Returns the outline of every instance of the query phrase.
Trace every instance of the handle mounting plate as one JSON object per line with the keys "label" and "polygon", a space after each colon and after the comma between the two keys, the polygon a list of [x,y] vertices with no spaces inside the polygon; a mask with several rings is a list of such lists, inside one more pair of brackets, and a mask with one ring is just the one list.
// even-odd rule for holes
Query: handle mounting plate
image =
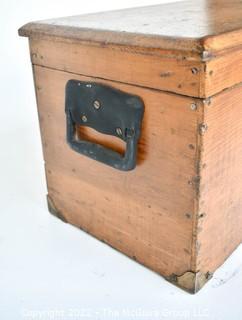
{"label": "handle mounting plate", "polygon": [[[137,145],[141,130],[141,126],[144,110],[144,105],[142,100],[137,96],[129,94],[108,86],[99,83],[76,81],[78,80],[69,80],[66,85],[66,104],[65,108],[67,121],[67,141],[71,148],[78,152],[91,158],[111,166],[117,169],[126,171],[134,169],[136,162]],[[76,125],[90,127],[101,133],[115,136],[126,142],[126,151],[124,157],[114,151],[97,144],[92,143],[84,140],[77,140],[75,137],[75,129]]]}

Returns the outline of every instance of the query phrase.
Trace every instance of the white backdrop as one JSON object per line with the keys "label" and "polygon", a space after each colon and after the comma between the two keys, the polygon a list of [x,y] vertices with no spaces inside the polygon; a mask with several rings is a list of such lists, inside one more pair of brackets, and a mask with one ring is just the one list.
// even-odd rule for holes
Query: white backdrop
{"label": "white backdrop", "polygon": [[112,1],[104,0],[81,1],[75,0],[48,0],[34,1],[0,0],[0,102],[1,106],[0,139],[0,283],[0,319],[7,320],[32,319],[150,319],[242,319],[242,248],[240,247],[215,274],[213,278],[203,290],[194,296],[188,294],[168,283],[164,279],[86,234],[52,217],[47,210],[45,197],[46,189],[34,91],[27,39],[17,37],[17,29],[26,22],[47,18],[158,3],[157,1],[133,0]]}

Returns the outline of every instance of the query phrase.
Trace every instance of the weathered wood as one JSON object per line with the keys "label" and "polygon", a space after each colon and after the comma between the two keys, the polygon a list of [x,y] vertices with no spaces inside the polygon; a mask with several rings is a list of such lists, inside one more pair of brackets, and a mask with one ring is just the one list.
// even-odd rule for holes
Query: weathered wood
{"label": "weathered wood", "polygon": [[[46,167],[49,195],[57,207],[62,213],[67,221],[81,227],[96,236],[148,266],[154,270],[168,276],[174,273],[178,275],[190,270],[191,266],[192,235],[195,187],[192,182],[196,173],[197,141],[197,130],[200,114],[200,110],[193,111],[190,107],[192,99],[121,84],[115,84],[116,88],[142,96],[146,105],[146,109],[138,155],[138,167],[133,171],[124,173],[106,166],[82,156],[70,149],[65,140],[64,87],[69,78],[87,81],[96,81],[94,79],[36,66],[34,67],[38,104]],[[106,84],[115,85],[108,81],[100,81]]]}
{"label": "weathered wood", "polygon": [[202,72],[203,72],[199,63],[195,61],[190,61],[183,59],[168,58],[157,55],[148,55],[140,53],[130,52],[128,47],[126,51],[113,48],[104,48],[101,46],[84,46],[79,44],[75,44],[32,39],[30,42],[31,50],[32,63],[36,65],[44,66],[79,74],[87,75],[147,87],[154,88],[163,89],[167,91],[172,91],[193,96],[199,96],[200,84],[199,79]]}
{"label": "weathered wood", "polygon": [[31,23],[20,29],[20,34],[27,36],[42,36],[62,37],[72,39],[103,43],[104,44],[112,44],[177,50],[192,51],[201,53],[205,50],[214,51],[223,50],[227,48],[242,45],[242,22],[241,18],[242,14],[242,4],[240,0],[199,0],[193,1],[188,1],[121,10],[85,15],[53,19]]}
{"label": "weathered wood", "polygon": [[165,57],[164,52],[151,51],[149,55],[145,54],[141,51],[136,52],[129,48],[106,47],[66,43],[61,41],[51,41],[39,39],[31,39],[31,55],[33,64],[49,67],[70,72],[123,82],[151,88],[161,89],[190,96],[207,98],[229,87],[242,81],[242,68],[241,49],[230,51],[207,61],[197,61],[191,58],[184,59],[184,56],[177,57],[171,54]]}
{"label": "weathered wood", "polygon": [[230,51],[226,53],[222,54],[211,60],[206,62],[205,67],[205,76],[202,82],[205,87],[201,90],[205,93],[204,96],[209,97],[215,95],[223,90],[231,87],[242,82],[242,48],[240,47],[235,50]]}
{"label": "weathered wood", "polygon": [[[234,88],[214,97],[208,105],[197,101],[198,110],[191,110],[193,99],[121,84],[114,85],[119,89],[142,96],[146,106],[146,110],[138,156],[138,166],[135,171],[127,173],[120,172],[73,152],[65,142],[64,87],[69,78],[87,81],[96,81],[114,86],[112,82],[70,74],[42,67],[35,66],[34,70],[47,176],[49,196],[63,219],[85,230],[173,281],[172,275],[181,276],[177,278],[177,283],[184,286],[184,275],[195,282],[186,284],[192,286],[205,277],[209,277],[242,240],[241,232],[242,220],[239,214],[242,206],[241,195],[242,190],[241,157],[242,114],[240,108],[242,98],[241,87]],[[100,137],[102,143],[117,150],[124,146],[109,137]],[[203,135],[199,129],[202,123],[207,128]],[[95,140],[99,135],[92,132],[92,136]],[[89,137],[87,128],[84,133],[85,137]],[[190,270],[194,275],[189,274]]]}
{"label": "weathered wood", "polygon": [[197,254],[196,269],[202,271],[209,269],[212,271],[216,269],[242,241],[242,166],[242,111],[241,107],[242,99],[242,86],[228,90],[211,99],[211,104],[205,107],[204,118],[204,122],[207,126],[207,130],[203,137],[201,155],[200,190],[199,195],[198,224],[196,229],[197,235]]}
{"label": "weathered wood", "polygon": [[[178,285],[192,292],[198,291],[242,240],[242,168],[242,112],[240,107],[242,100],[242,57],[242,1],[204,1],[200,0],[130,10],[67,18],[29,24],[20,29],[20,35],[30,36],[30,50],[34,73],[48,187],[48,201],[50,211],[61,219],[79,227],[147,266]],[[131,172],[121,172],[83,156],[72,150],[66,143],[65,101],[65,83],[71,79],[99,82],[141,97],[146,108],[138,150],[137,167]],[[102,135],[94,130],[79,127],[78,136],[104,145],[122,153],[125,147],[122,141],[114,137]]]}

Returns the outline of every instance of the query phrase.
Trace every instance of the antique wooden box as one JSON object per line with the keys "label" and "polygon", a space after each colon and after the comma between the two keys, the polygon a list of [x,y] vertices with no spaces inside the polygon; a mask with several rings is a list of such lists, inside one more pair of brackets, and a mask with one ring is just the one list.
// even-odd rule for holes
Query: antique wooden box
{"label": "antique wooden box", "polygon": [[167,279],[190,292],[197,292],[242,241],[242,87],[242,2],[238,0],[202,1],[198,0],[49,20],[27,24],[19,30],[19,35],[29,37],[31,59],[33,68],[48,188],[49,210],[58,217],[84,230],[162,275]]}

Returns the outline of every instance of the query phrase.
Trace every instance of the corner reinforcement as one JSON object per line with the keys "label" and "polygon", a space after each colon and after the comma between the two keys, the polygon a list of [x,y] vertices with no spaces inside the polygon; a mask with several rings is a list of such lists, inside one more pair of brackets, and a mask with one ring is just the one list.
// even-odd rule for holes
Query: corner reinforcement
{"label": "corner reinforcement", "polygon": [[64,216],[56,207],[53,201],[49,195],[47,193],[47,199],[48,209],[51,214],[63,221],[63,222],[68,223],[68,222]]}
{"label": "corner reinforcement", "polygon": [[211,272],[204,273],[200,272],[195,272],[189,271],[179,276],[172,274],[167,280],[171,282],[182,289],[183,289],[193,294],[197,293],[207,282],[207,281],[211,279],[213,275]]}

